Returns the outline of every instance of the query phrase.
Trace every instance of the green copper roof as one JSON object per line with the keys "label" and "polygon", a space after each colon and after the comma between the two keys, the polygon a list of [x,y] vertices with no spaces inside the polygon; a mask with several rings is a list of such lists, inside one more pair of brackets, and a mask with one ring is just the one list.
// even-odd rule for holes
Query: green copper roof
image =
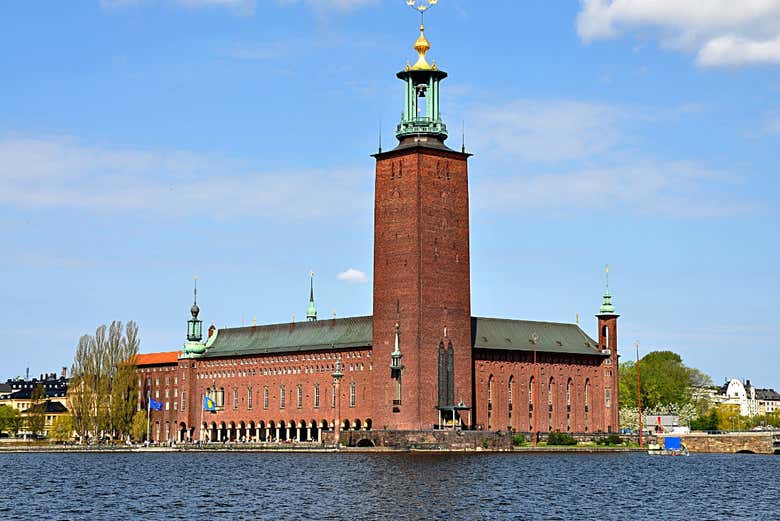
{"label": "green copper roof", "polygon": [[[339,319],[222,329],[209,339],[208,349],[202,357],[209,358],[295,352],[334,349],[345,349],[372,346],[373,337],[372,316]],[[538,336],[537,351],[542,352],[587,355],[600,355],[595,341],[574,324],[472,317],[472,336],[474,349],[494,349],[532,351],[533,345],[530,340],[534,333]]]}
{"label": "green copper roof", "polygon": [[607,265],[606,272],[606,283],[605,292],[603,298],[603,302],[600,308],[599,313],[605,315],[615,314],[615,308],[611,301],[611,295],[609,289],[609,268]]}
{"label": "green copper roof", "polygon": [[260,326],[220,329],[208,350],[203,356],[207,358],[289,352],[367,347],[372,345],[372,317],[361,317]]}
{"label": "green copper roof", "polygon": [[472,334],[474,349],[494,349],[524,351],[533,351],[534,345],[531,339],[535,333],[538,337],[536,348],[538,352],[586,355],[600,355],[596,341],[591,338],[576,324],[572,324],[489,318],[472,318]]}

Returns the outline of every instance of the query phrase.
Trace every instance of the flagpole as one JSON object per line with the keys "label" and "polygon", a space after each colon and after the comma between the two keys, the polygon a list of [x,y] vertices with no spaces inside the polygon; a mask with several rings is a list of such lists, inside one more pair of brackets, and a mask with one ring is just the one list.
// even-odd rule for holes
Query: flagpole
{"label": "flagpole", "polygon": [[204,417],[205,399],[205,395],[201,395],[201,416],[200,429],[199,440],[202,444],[203,442],[204,433],[203,424]]}
{"label": "flagpole", "polygon": [[147,393],[147,430],[146,441],[150,443],[151,443],[150,436],[150,409],[151,409],[150,405],[151,401],[150,396],[150,390],[148,390]]}

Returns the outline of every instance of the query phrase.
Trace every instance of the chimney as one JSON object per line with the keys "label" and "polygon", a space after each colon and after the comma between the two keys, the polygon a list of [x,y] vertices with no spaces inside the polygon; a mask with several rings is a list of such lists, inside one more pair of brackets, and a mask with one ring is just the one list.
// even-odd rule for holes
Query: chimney
{"label": "chimney", "polygon": [[208,330],[208,338],[211,338],[214,333],[216,330],[216,328],[214,324],[212,323]]}
{"label": "chimney", "polygon": [[67,377],[67,367],[62,367],[61,370],[61,377],[62,379],[66,379]]}

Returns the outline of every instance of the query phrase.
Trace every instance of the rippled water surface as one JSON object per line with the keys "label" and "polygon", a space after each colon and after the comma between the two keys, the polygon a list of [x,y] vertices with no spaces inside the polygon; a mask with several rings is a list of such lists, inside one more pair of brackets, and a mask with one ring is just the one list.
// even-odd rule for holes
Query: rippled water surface
{"label": "rippled water surface", "polygon": [[360,519],[417,520],[601,519],[608,520],[780,520],[780,457],[743,455],[693,455],[687,458],[653,457],[641,454],[588,455],[503,454],[274,454],[252,453],[147,453],[143,454],[0,454],[0,519],[112,520],[117,519],[193,520],[298,519],[327,520]]}

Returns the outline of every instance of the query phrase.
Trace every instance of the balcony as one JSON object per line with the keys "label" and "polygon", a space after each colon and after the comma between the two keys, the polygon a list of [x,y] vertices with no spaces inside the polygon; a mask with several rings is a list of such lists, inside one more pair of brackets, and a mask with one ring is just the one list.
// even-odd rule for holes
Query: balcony
{"label": "balcony", "polygon": [[398,125],[396,134],[398,138],[424,134],[432,134],[440,136],[443,140],[447,138],[447,129],[445,124],[439,120],[425,117],[418,117],[408,120],[404,120]]}

